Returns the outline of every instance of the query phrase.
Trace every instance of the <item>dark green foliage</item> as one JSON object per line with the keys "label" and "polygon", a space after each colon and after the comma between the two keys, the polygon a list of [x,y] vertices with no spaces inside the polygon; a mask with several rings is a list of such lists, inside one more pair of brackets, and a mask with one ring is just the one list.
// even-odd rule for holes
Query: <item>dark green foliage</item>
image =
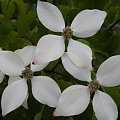
{"label": "dark green foliage", "polygon": [[[92,48],[93,54],[93,65],[97,70],[101,63],[111,56],[115,55],[120,54],[120,0],[55,0],[46,0],[49,2],[53,3],[58,6],[62,13],[66,22],[66,25],[70,25],[77,13],[84,9],[94,9],[94,8],[107,11],[108,14],[103,26],[97,34],[89,38],[84,39],[80,39],[76,38],[76,40],[80,41],[88,45]],[[0,47],[5,50],[10,50],[14,51],[15,50],[23,47],[27,45],[37,45],[38,40],[43,36],[51,32],[44,27],[40,22],[37,16],[36,10],[36,6],[37,0],[0,0]],[[1,120],[52,120],[52,113],[55,109],[43,105],[36,101],[30,93],[28,101],[29,109],[27,110],[22,107],[20,107],[7,115],[5,117],[1,117]],[[70,85],[79,84],[71,75],[66,72],[61,63],[61,60],[59,60],[50,63],[44,70],[36,74],[46,75],[52,77],[59,85],[62,91]],[[96,120],[94,113],[92,109],[92,105],[90,104],[86,111],[80,115],[68,117],[58,117],[54,120]],[[105,92],[112,96],[116,103],[120,113],[120,88],[119,86],[115,88],[102,88]],[[0,94],[1,96],[4,89],[7,84],[7,75],[4,81],[0,85]],[[120,120],[120,115],[119,118]]]}

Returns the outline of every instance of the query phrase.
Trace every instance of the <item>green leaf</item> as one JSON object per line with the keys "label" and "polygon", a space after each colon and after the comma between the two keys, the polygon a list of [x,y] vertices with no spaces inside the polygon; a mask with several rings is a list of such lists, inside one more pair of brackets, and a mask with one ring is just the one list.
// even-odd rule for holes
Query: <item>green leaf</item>
{"label": "green leaf", "polygon": [[43,113],[43,120],[53,120],[53,118],[52,114],[54,110],[54,108],[51,108],[47,106],[45,106]]}
{"label": "green leaf", "polygon": [[[30,30],[30,26],[36,17],[36,13],[33,11],[29,11],[27,14],[23,15],[19,15],[17,21],[17,28],[18,32],[22,35],[28,34],[28,33]],[[24,28],[24,29],[23,30],[23,28]]]}
{"label": "green leaf", "polygon": [[96,120],[95,113],[93,113],[92,120]]}
{"label": "green leaf", "polygon": [[60,10],[63,16],[65,21],[67,21],[68,15],[69,10],[70,10],[69,6],[63,5],[59,5],[58,7]]}
{"label": "green leaf", "polygon": [[109,48],[107,49],[110,55],[110,56],[118,54],[120,54],[120,31],[117,33],[113,34],[109,40],[108,45],[105,47]]}
{"label": "green leaf", "polygon": [[27,45],[31,45],[31,42],[29,40],[22,38],[21,39],[15,31],[10,32],[8,35],[2,35],[1,33],[0,38],[0,47],[2,47],[4,49],[10,50],[14,50],[19,49]]}
{"label": "green leaf", "polygon": [[36,115],[34,119],[35,120],[42,120],[42,117],[43,111],[45,107],[45,106],[44,104],[41,108],[41,111],[38,113]]}
{"label": "green leaf", "polygon": [[90,46],[90,44],[87,40],[83,39],[79,39],[80,42],[86,45]]}
{"label": "green leaf", "polygon": [[67,88],[72,85],[74,85],[70,82],[69,82],[62,80],[56,80],[56,81],[61,89],[61,91],[65,90]]}
{"label": "green leaf", "polygon": [[25,15],[26,13],[26,7],[24,1],[25,0],[13,0],[17,6],[19,13],[19,15]]}
{"label": "green leaf", "polygon": [[108,58],[107,53],[104,53],[100,51],[96,51],[98,52],[94,52],[93,59],[93,65],[96,69],[97,68]]}
{"label": "green leaf", "polygon": [[12,30],[13,29],[11,24],[9,20],[6,20],[5,18],[1,20],[0,29],[0,33],[1,35],[5,35],[9,34]]}
{"label": "green leaf", "polygon": [[5,17],[9,19],[12,17],[15,11],[15,5],[13,0],[2,0],[1,3],[2,11]]}

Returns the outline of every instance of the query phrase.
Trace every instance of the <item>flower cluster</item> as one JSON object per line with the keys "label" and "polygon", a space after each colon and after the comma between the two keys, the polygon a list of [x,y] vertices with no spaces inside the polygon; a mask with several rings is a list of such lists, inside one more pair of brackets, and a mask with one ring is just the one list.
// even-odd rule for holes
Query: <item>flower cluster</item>
{"label": "flower cluster", "polygon": [[[117,107],[115,103],[111,97],[103,91],[102,86],[109,87],[120,85],[120,54],[109,58],[101,64],[97,71],[96,76],[93,80],[91,79],[92,65],[92,51],[90,47],[72,38],[77,38],[75,37],[86,38],[94,35],[98,32],[102,25],[107,14],[105,11],[95,9],[91,10],[87,9],[80,12],[77,15],[73,20],[70,26],[65,26],[65,22],[63,17],[61,13],[57,7],[47,2],[37,1],[37,11],[38,17],[40,21],[45,27],[54,32],[61,32],[61,36],[57,35],[49,34],[42,37],[38,42],[36,46],[27,46],[14,52],[0,49],[0,83],[3,79],[5,74],[9,76],[8,85],[3,92],[1,101],[2,111],[3,116],[16,109],[22,105],[26,108],[28,108],[27,101],[28,97],[29,97],[27,84],[30,82],[32,87],[32,93],[36,100],[43,104],[47,104],[48,106],[56,108],[53,114],[55,116],[67,116],[76,115],[84,112],[90,102],[92,100],[93,109],[98,120],[116,120],[118,116],[118,112]],[[62,93],[58,85],[52,78],[45,76],[35,76],[34,73],[43,69],[52,61],[59,59],[61,56],[63,66],[67,72],[77,79],[83,81],[87,81],[87,85],[73,85],[64,90]],[[65,45],[66,41],[68,43],[67,48]],[[91,95],[94,97],[91,99]]]}

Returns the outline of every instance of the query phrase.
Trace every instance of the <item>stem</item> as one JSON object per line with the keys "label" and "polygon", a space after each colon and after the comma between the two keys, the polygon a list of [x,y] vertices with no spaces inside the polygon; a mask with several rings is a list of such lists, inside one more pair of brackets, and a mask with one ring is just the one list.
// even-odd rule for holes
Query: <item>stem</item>
{"label": "stem", "polygon": [[119,23],[120,21],[120,19],[118,19],[114,24],[109,27],[107,31],[109,32],[113,32],[112,31],[115,25]]}
{"label": "stem", "polygon": [[61,61],[59,60],[61,59],[59,59],[55,66],[50,70],[53,71],[54,71],[57,67]]}
{"label": "stem", "polygon": [[65,74],[61,72],[57,71],[53,70],[55,71],[47,70],[43,70],[48,73],[52,73],[56,74],[69,78],[69,81],[70,79],[73,83],[73,79],[76,83],[80,84],[85,85],[88,83],[84,81],[84,82],[77,79],[71,76]]}

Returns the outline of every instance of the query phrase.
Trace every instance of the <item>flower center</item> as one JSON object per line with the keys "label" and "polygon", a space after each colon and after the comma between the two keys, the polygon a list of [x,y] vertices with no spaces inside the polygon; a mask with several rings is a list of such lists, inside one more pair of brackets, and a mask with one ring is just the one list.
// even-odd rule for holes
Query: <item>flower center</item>
{"label": "flower center", "polygon": [[24,78],[28,80],[32,78],[33,77],[33,73],[31,69],[29,67],[25,67],[25,71],[24,69],[22,72],[23,79]]}
{"label": "flower center", "polygon": [[100,84],[96,81],[98,80],[94,80],[90,82],[88,86],[91,92],[92,93],[98,90],[99,90]]}
{"label": "flower center", "polygon": [[67,27],[63,29],[63,35],[65,39],[70,39],[72,37],[73,33],[73,32],[70,27]]}

